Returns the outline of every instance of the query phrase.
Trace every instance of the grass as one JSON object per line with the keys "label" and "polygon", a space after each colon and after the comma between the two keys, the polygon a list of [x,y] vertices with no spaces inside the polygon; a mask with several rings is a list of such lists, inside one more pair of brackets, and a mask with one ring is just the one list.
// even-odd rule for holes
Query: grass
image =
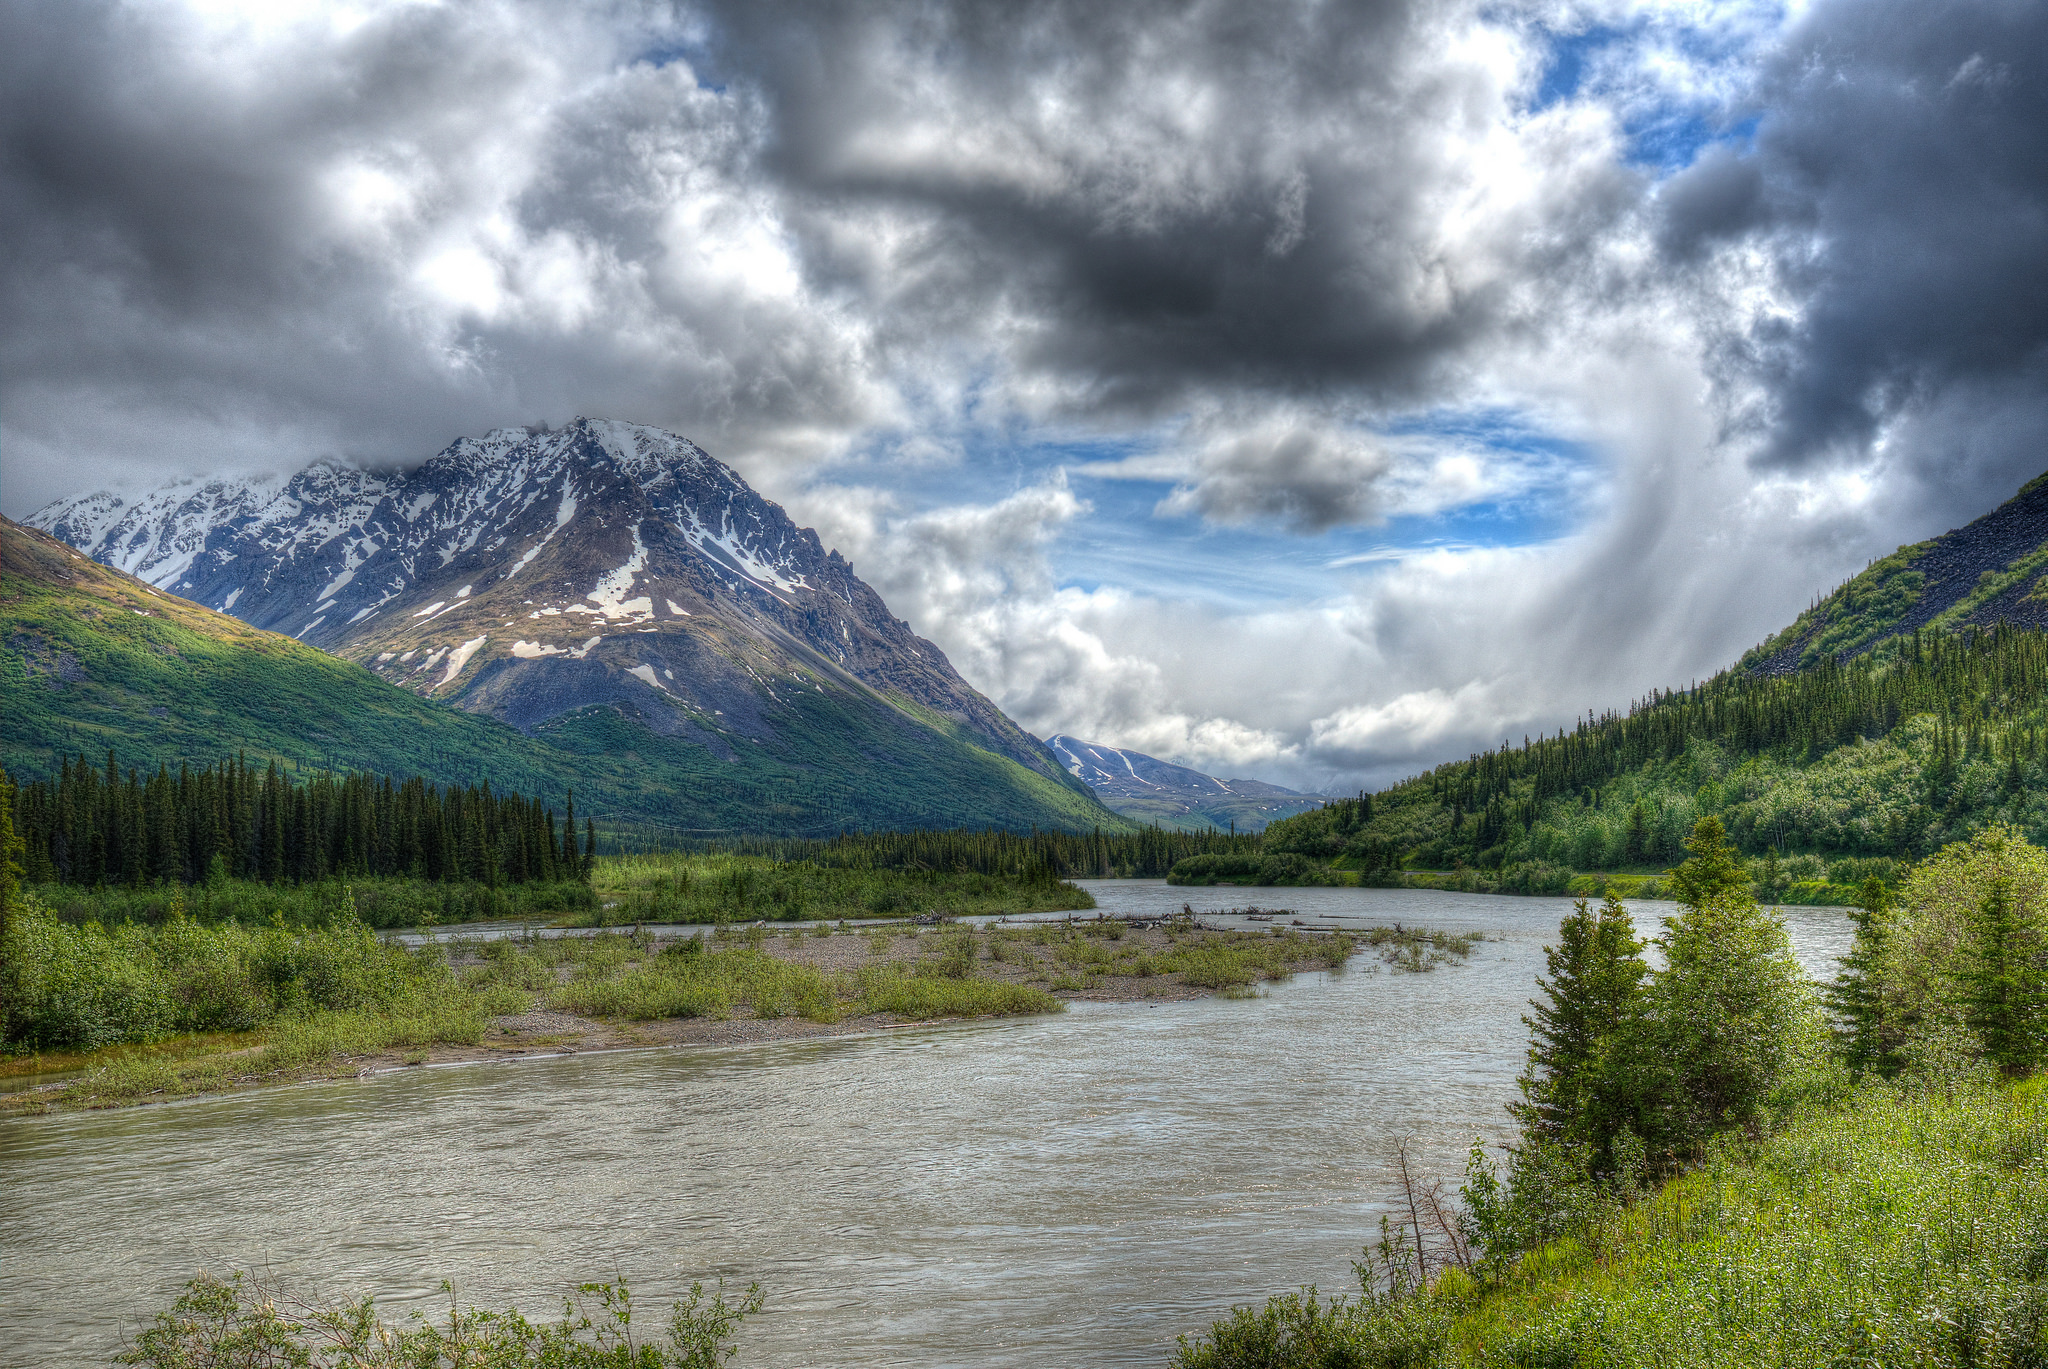
{"label": "grass", "polygon": [[570,918],[571,925],[596,926],[646,923],[717,923],[754,920],[787,921],[904,918],[930,913],[956,916],[1093,909],[1094,898],[1072,883],[1029,880],[977,873],[943,873],[926,870],[848,868],[743,855],[658,853],[611,857],[599,861],[594,884],[599,907]]}
{"label": "grass", "polygon": [[1190,987],[1228,990],[1286,978],[1305,964],[1333,968],[1344,966],[1361,941],[1350,932],[1310,936],[1286,928],[1260,932],[1169,930],[1167,947],[1155,952],[1134,941],[1127,945],[1122,924],[1106,920],[1098,922],[1049,923],[1029,928],[998,928],[990,931],[991,959],[1014,958],[1016,948],[1031,946],[1043,949],[1057,969],[1048,978],[1053,989],[1079,992],[1101,977],[1153,978],[1178,975]]}
{"label": "grass", "polygon": [[1917,1091],[1874,1085],[1834,1110],[1815,1106],[1768,1140],[1730,1142],[1698,1169],[1633,1202],[1596,1230],[1539,1248],[1488,1282],[1452,1268],[1419,1297],[1391,1301],[1368,1288],[1358,1300],[1316,1304],[1312,1290],[1238,1312],[1179,1353],[1179,1369],[1323,1364],[1441,1366],[1730,1366],[2023,1366],[2048,1359],[2048,1089],[2034,1080],[2013,1087]]}
{"label": "grass", "polygon": [[[746,1016],[827,1023],[879,1013],[910,1020],[1058,1011],[1060,1002],[1039,988],[978,976],[973,936],[952,935],[956,950],[908,965],[879,964],[840,974],[771,955],[760,928],[725,929],[709,939],[659,942],[646,935],[607,933],[586,937],[439,943],[414,949],[378,941],[359,923],[314,929],[203,927],[179,919],[158,927],[74,928],[32,908],[8,946],[17,952],[13,1058],[0,1057],[0,1079],[76,1072],[60,1089],[0,1093],[0,1113],[100,1107],[214,1091],[244,1084],[353,1073],[363,1059],[399,1052],[407,1063],[422,1063],[430,1049],[484,1044],[493,1019],[539,1009],[622,1023]],[[224,1011],[249,1019],[242,1031],[205,1030]]]}
{"label": "grass", "polygon": [[352,903],[354,916],[373,928],[426,927],[496,919],[525,919],[544,923],[596,908],[596,897],[590,886],[579,881],[494,887],[468,882],[449,883],[399,878],[355,878],[277,885],[245,880],[226,880],[217,884],[86,887],[56,884],[30,885],[30,893],[42,906],[72,925],[136,923],[154,925],[181,914],[208,925],[231,921],[254,927],[278,921],[289,927],[326,927],[346,918],[345,905]]}

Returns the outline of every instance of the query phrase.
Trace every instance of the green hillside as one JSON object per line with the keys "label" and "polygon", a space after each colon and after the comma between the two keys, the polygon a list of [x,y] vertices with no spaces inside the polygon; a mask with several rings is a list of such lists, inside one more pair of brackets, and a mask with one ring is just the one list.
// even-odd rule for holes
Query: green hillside
{"label": "green hillside", "polygon": [[1296,853],[1371,872],[1402,868],[1468,871],[1471,887],[1563,893],[1575,871],[1659,871],[1681,857],[1681,843],[1700,817],[1719,816],[1770,898],[1842,902],[1827,885],[1852,885],[1998,822],[2011,823],[2037,842],[2048,837],[2048,633],[2004,628],[1960,636],[1928,631],[1903,639],[1895,651],[1770,677],[1733,669],[1695,688],[1655,696],[1629,711],[1583,722],[1573,730],[1446,764],[1363,800],[1343,801],[1268,827],[1264,850]]}
{"label": "green hillside", "polygon": [[0,519],[0,677],[9,703],[0,722],[0,761],[25,778],[52,774],[65,753],[103,759],[111,748],[125,767],[210,761],[239,750],[298,769],[356,769],[497,787],[551,798],[573,785],[580,809],[613,828],[706,837],[749,833],[828,835],[840,829],[974,827],[1130,830],[1135,825],[1054,781],[927,725],[872,695],[803,695],[774,715],[775,741],[728,738],[735,760],[723,762],[698,745],[659,736],[613,708],[594,708],[553,720],[530,736],[485,717],[438,705],[375,678],[361,667],[169,595],[83,557],[44,535]]}
{"label": "green hillside", "polygon": [[1873,651],[1885,655],[1916,631],[1949,631],[1996,626],[2048,628],[2048,474],[2029,482],[2008,502],[1965,526],[1930,540],[1901,547],[1818,601],[1790,625],[1745,655],[1736,668],[1753,673],[1782,674],[1827,660]]}
{"label": "green hillside", "polygon": [[1572,731],[1448,763],[1363,800],[1338,803],[1268,827],[1265,852],[1299,854],[1379,876],[1404,868],[1444,872],[1436,881],[1509,892],[1597,892],[1610,882],[1587,871],[1651,877],[1681,858],[1681,843],[1699,817],[1720,817],[1766,896],[1787,901],[1848,902],[1854,886],[1999,821],[2042,841],[2048,834],[2048,577],[2048,475],[1973,523],[1876,561],[1711,681],[1578,724]]}

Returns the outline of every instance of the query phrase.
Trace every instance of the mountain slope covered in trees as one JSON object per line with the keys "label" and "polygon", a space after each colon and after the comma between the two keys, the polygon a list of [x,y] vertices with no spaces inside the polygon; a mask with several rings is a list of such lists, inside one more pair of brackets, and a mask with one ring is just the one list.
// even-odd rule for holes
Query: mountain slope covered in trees
{"label": "mountain slope covered in trees", "polygon": [[1264,850],[1327,860],[1371,873],[1406,868],[1456,871],[1473,887],[1562,893],[1578,871],[1654,873],[1676,862],[1697,819],[1719,817],[1769,897],[1845,902],[1847,889],[1996,823],[2010,823],[2036,842],[2048,840],[2048,633],[2048,589],[2037,588],[2048,571],[2048,476],[1981,520],[1880,560],[1718,676],[1687,689],[1653,693],[1627,710],[1584,719],[1572,729],[1441,765],[1372,796],[1339,802],[1268,827]]}
{"label": "mountain slope covered in trees", "polygon": [[1505,887],[1556,892],[1572,870],[1658,870],[1678,860],[1686,836],[1700,817],[1718,816],[1744,854],[1763,859],[1767,887],[1825,880],[1851,885],[1997,822],[2009,822],[2039,841],[2048,826],[2048,634],[2005,628],[1962,636],[1922,632],[1888,658],[1867,655],[1778,677],[1731,670],[1695,688],[1654,696],[1627,711],[1585,721],[1572,730],[1447,764],[1365,799],[1343,801],[1269,827],[1265,849],[1331,859],[1371,871],[1407,866],[1483,870]]}
{"label": "mountain slope covered in trees", "polygon": [[1874,650],[1885,655],[1917,631],[1980,629],[1993,626],[2048,627],[2048,474],[2027,483],[2013,499],[1963,527],[1923,542],[1903,546],[1869,566],[1743,657],[1737,668],[1758,674],[1779,674]]}
{"label": "mountain slope covered in trees", "polygon": [[580,809],[608,828],[712,837],[756,833],[823,836],[844,829],[974,826],[1125,830],[1132,825],[1061,782],[975,744],[964,732],[921,721],[869,691],[787,692],[768,739],[734,736],[725,759],[685,737],[657,735],[611,706],[586,706],[523,731],[496,720],[420,697],[340,658],[173,596],[92,561],[46,535],[0,519],[0,678],[9,704],[0,720],[0,760],[24,778],[54,775],[65,755],[117,753],[123,768],[209,764],[234,751],[293,769],[364,770],[467,785],[489,779],[495,789],[555,801],[573,786]]}

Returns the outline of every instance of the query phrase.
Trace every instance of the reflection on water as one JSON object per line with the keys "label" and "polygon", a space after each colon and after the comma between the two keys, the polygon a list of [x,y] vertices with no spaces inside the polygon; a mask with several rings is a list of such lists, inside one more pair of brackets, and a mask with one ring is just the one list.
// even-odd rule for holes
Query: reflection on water
{"label": "reflection on water", "polygon": [[[1499,1134],[1525,1041],[1519,1018],[1566,901],[1404,891],[1170,889],[1156,882],[1088,882],[1105,911],[1140,913],[1258,901],[1295,909],[1304,922],[1401,923],[1494,935],[1467,962],[1424,975],[1393,974],[1362,958],[1344,973],[1303,975],[1255,1000],[1075,1007],[1059,1016],[720,1050],[654,1051],[407,1072],[163,1107],[0,1123],[0,1364],[104,1363],[114,1346],[197,1269],[263,1268],[336,1297],[370,1291],[389,1310],[432,1309],[445,1277],[470,1301],[546,1314],[569,1284],[623,1273],[654,1323],[693,1278],[760,1279],[769,1308],[743,1331],[743,1365],[1154,1364],[1228,1306],[1313,1281],[1336,1289],[1390,1197],[1389,1145],[1408,1134],[1436,1170],[1454,1173],[1473,1134]],[[1787,921],[1808,971],[1826,973],[1850,928],[1837,910],[1793,909]],[[1651,928],[1669,906],[1641,905],[1637,919]]]}

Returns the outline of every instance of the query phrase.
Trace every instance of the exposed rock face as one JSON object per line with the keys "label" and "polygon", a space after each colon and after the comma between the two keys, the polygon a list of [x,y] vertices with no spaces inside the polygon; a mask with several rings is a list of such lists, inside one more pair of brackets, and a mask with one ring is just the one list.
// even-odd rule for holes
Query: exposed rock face
{"label": "exposed rock face", "polygon": [[463,438],[411,473],[378,473],[321,463],[277,482],[170,488],[129,504],[107,493],[56,502],[26,520],[101,561],[169,591],[348,658],[411,690],[530,729],[576,709],[609,705],[660,735],[688,737],[718,752],[774,738],[775,717],[791,691],[873,690],[925,721],[1078,789],[1051,753],[957,675],[939,648],[913,634],[839,555],[690,441],[651,427],[583,418],[558,430],[498,429],[481,439]]}
{"label": "exposed rock face", "polygon": [[1138,752],[1083,741],[1060,733],[1046,742],[1070,774],[1087,784],[1107,807],[1135,818],[1191,828],[1231,826],[1244,831],[1261,830],[1267,823],[1322,805],[1330,800],[1252,779],[1224,780]]}
{"label": "exposed rock face", "polygon": [[1927,628],[1952,630],[2003,625],[2035,629],[2048,627],[2048,475],[2029,482],[2014,498],[1963,527],[1921,543],[1908,545],[1876,562],[1815,605],[1788,627],[1745,655],[1738,668],[1764,675],[1784,674],[1813,664],[1823,656],[1848,657],[1867,651],[1886,640]]}

